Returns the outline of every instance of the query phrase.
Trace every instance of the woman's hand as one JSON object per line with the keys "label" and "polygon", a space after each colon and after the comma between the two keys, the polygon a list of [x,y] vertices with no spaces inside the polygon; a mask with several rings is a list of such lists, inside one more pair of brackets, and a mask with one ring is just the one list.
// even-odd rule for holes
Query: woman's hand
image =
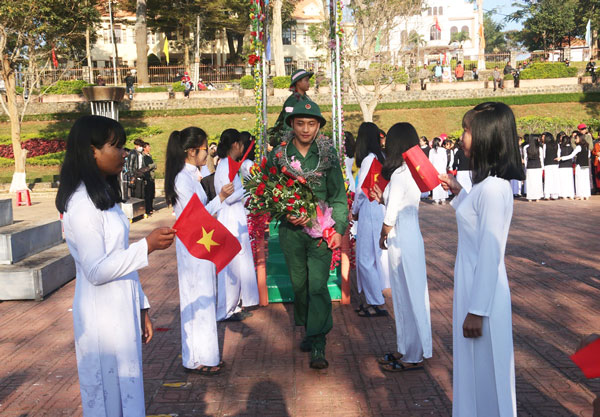
{"label": "woman's hand", "polygon": [[328,242],[328,248],[332,250],[339,249],[337,248],[341,247],[342,241],[342,236],[341,234],[336,232],[336,233],[332,235]]}
{"label": "woman's hand", "polygon": [[443,189],[447,191],[450,190],[454,195],[458,195],[462,189],[462,187],[456,179],[452,174],[441,174],[437,176],[440,179]]}
{"label": "woman's hand", "polygon": [[463,326],[463,336],[466,338],[477,338],[482,336],[482,325],[483,317],[469,313],[468,313],[464,321]]}
{"label": "woman's hand", "polygon": [[142,343],[146,344],[149,343],[153,336],[153,325],[148,312],[148,309],[142,309],[141,311],[142,339]]}
{"label": "woman's hand", "polygon": [[286,217],[287,221],[295,226],[301,226],[303,227],[307,225],[310,220],[310,218],[306,216],[297,217],[288,214]]}
{"label": "woman's hand", "polygon": [[233,183],[230,183],[223,186],[219,194],[219,195],[221,202],[222,202],[226,199],[231,195],[232,195],[234,191],[234,187]]}
{"label": "woman's hand", "polygon": [[383,204],[383,200],[382,196],[383,192],[377,184],[373,184],[375,185],[369,190],[369,197],[381,204]]}
{"label": "woman's hand", "polygon": [[352,214],[352,220],[354,221],[358,221],[359,219],[359,215],[357,212],[356,214]]}
{"label": "woman's hand", "polygon": [[387,237],[390,232],[393,228],[393,226],[389,226],[384,223],[381,230],[380,234],[379,245],[382,250],[386,250],[388,249],[387,242]]}
{"label": "woman's hand", "polygon": [[158,228],[153,230],[146,238],[148,249],[148,254],[152,253],[155,250],[163,250],[168,248],[172,244],[175,237],[176,230],[168,227],[164,227],[162,228]]}

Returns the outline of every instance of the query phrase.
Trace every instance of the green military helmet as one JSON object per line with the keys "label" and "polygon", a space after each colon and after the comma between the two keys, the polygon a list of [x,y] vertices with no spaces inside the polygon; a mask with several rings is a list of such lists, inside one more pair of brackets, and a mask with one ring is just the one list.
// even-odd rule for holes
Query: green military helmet
{"label": "green military helmet", "polygon": [[320,123],[321,128],[326,124],[326,120],[322,115],[319,106],[315,103],[309,100],[303,100],[296,103],[291,113],[288,114],[285,119],[285,124],[291,127],[291,122],[294,117],[300,117],[313,118],[317,119]]}
{"label": "green military helmet", "polygon": [[314,73],[303,69],[298,69],[292,73],[291,78],[290,88],[294,87],[295,83],[301,79],[305,77],[312,77]]}

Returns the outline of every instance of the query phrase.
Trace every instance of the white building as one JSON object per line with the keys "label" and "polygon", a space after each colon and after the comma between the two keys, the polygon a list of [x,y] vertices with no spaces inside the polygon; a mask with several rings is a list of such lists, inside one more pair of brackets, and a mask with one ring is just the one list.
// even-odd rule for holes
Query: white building
{"label": "white building", "polygon": [[[405,51],[411,47],[408,41],[416,32],[425,44],[419,46],[419,52],[418,65],[442,59],[445,53],[448,60],[459,55],[465,59],[477,59],[479,48],[479,21],[477,12],[474,5],[466,0],[426,0],[423,12],[419,15],[403,18],[399,18],[396,26],[390,35],[389,44],[389,51],[396,56],[405,55]],[[465,32],[469,38],[461,45],[450,42],[452,34],[457,32]]]}
{"label": "white building", "polygon": [[291,63],[295,63],[297,67],[313,67],[319,60],[323,60],[327,51],[323,49],[317,50],[309,35],[310,26],[314,24],[320,24],[325,20],[325,16],[321,1],[317,0],[300,0],[296,5],[295,9],[292,16],[296,24],[288,28],[283,28],[283,43],[284,59],[287,71]]}

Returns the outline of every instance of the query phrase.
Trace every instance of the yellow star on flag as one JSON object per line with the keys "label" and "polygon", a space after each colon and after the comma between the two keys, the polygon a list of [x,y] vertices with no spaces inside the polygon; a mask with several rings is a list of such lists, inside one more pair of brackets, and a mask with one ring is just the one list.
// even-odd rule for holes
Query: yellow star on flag
{"label": "yellow star on flag", "polygon": [[219,246],[220,244],[214,241],[213,241],[212,237],[214,232],[214,229],[207,233],[204,227],[202,227],[202,229],[203,235],[201,239],[196,242],[199,244],[203,244],[206,249],[209,253],[211,251],[211,247],[214,246]]}
{"label": "yellow star on flag", "polygon": [[377,174],[374,174],[374,183],[377,183],[379,175],[379,173],[375,173]]}
{"label": "yellow star on flag", "polygon": [[[415,167],[416,172],[418,173],[420,169],[420,165],[419,165]],[[425,178],[423,175],[419,174],[419,175],[422,179],[426,179]]]}

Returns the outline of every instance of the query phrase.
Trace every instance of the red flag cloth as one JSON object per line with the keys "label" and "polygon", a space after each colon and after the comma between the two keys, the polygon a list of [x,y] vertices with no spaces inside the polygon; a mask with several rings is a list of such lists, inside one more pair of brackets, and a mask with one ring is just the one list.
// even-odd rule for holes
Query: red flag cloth
{"label": "red flag cloth", "polygon": [[428,158],[422,150],[419,145],[416,145],[403,153],[403,157],[411,173],[421,192],[431,191],[441,183],[438,177],[439,174]]}
{"label": "red flag cloth", "polygon": [[435,26],[438,31],[441,31],[441,28],[438,21],[438,19],[436,16],[435,21]]}
{"label": "red flag cloth", "polygon": [[52,51],[51,53],[52,57],[52,61],[55,68],[58,68],[59,63],[58,62],[55,52],[55,48],[53,47],[52,46]]}
{"label": "red flag cloth", "polygon": [[205,259],[214,263],[218,274],[241,250],[241,246],[237,238],[223,225],[208,212],[196,194],[194,194],[177,220],[173,228],[177,230],[176,235],[188,250],[192,256],[201,259]]}
{"label": "red flag cloth", "polygon": [[596,378],[600,377],[600,339],[598,339],[573,354],[570,358],[582,371],[587,378]]}
{"label": "red flag cloth", "polygon": [[239,171],[240,168],[242,164],[247,158],[247,157],[255,142],[253,139],[246,152],[242,158],[239,162],[235,161],[231,158],[228,158],[229,166],[229,178],[230,182],[232,182]]}
{"label": "red flag cloth", "polygon": [[381,174],[382,164],[376,159],[374,159],[369,170],[365,179],[362,184],[361,188],[370,201],[374,201],[373,200],[370,195],[370,190],[375,186],[373,185],[378,185],[382,192],[390,181],[385,180]]}

